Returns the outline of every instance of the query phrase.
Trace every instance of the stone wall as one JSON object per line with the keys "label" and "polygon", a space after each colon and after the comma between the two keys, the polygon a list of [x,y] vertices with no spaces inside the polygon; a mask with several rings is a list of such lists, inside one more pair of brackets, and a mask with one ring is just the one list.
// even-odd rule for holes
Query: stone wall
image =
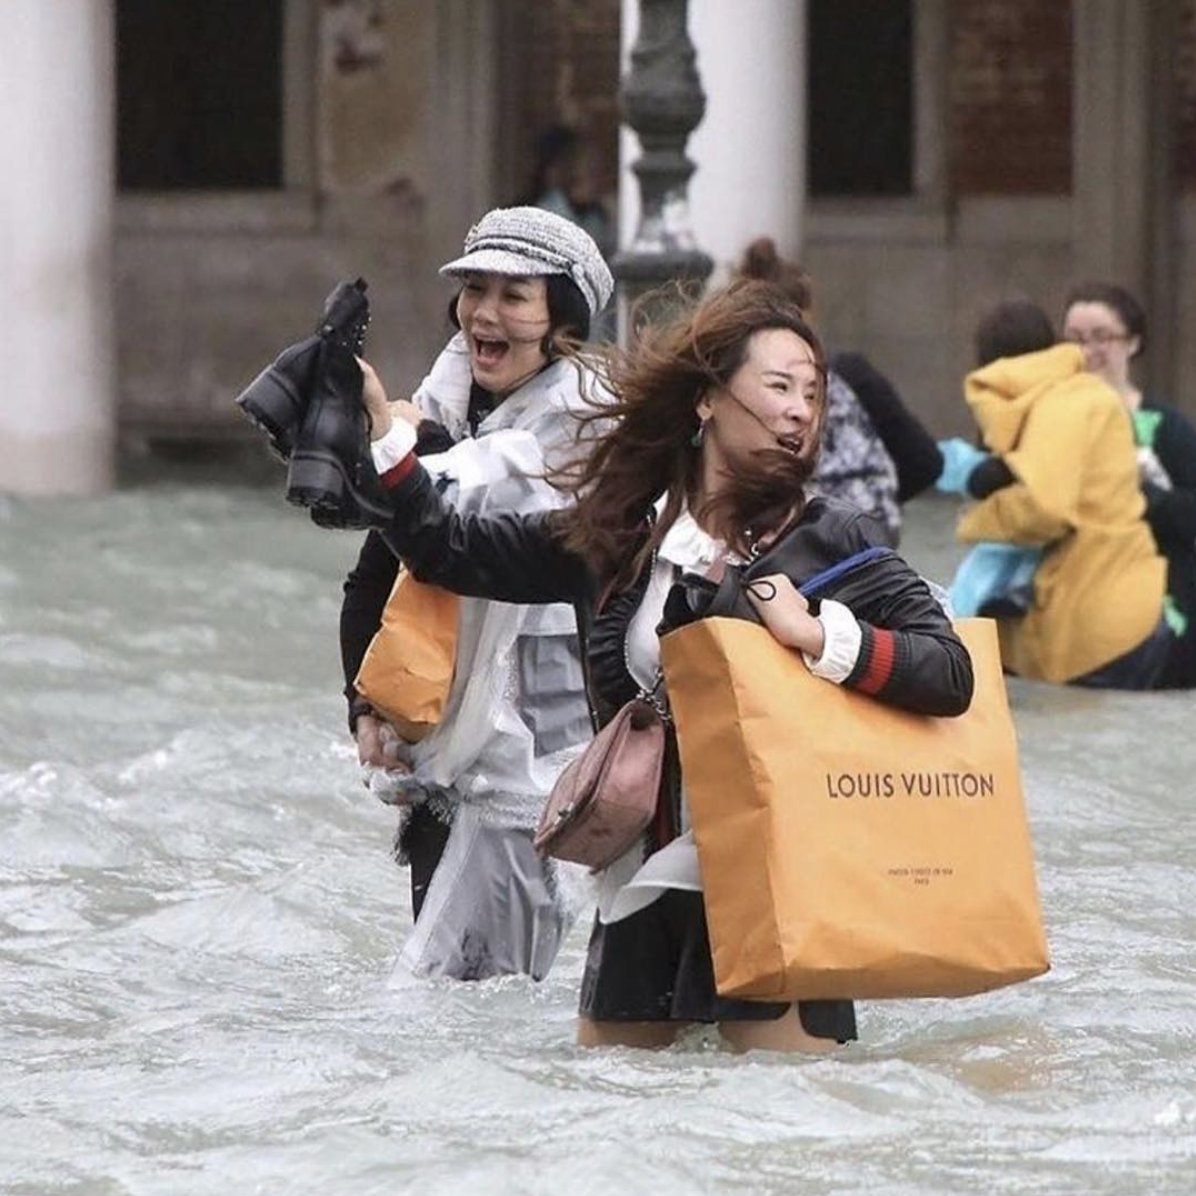
{"label": "stone wall", "polygon": [[1177,390],[1170,398],[1196,418],[1196,338],[1190,333],[1196,326],[1196,0],[1180,0],[1179,31],[1175,54],[1175,100],[1177,121],[1174,162],[1177,188],[1180,193],[1178,250],[1173,271],[1177,286],[1176,320]]}
{"label": "stone wall", "polygon": [[814,280],[817,321],[830,349],[862,350],[893,380],[914,411],[939,435],[966,432],[971,420],[962,402],[961,378],[972,365],[973,332],[980,315],[995,302],[1012,297],[1034,298],[1056,314],[1071,273],[1070,206],[1065,198],[997,198],[961,201],[951,216],[894,207],[866,215],[813,205],[807,213],[804,261]]}
{"label": "stone wall", "polygon": [[174,438],[239,436],[249,432],[231,401],[244,385],[287,344],[310,333],[324,297],[340,278],[367,277],[374,318],[366,351],[397,393],[415,385],[439,338],[433,331],[440,315],[421,242],[421,223],[413,207],[387,201],[370,214],[386,227],[380,232],[330,215],[329,207],[307,197],[227,197],[217,202],[182,197],[176,205],[159,199],[121,203],[116,250],[117,329],[121,427],[128,433]]}
{"label": "stone wall", "polygon": [[1067,194],[1071,185],[1072,21],[1069,3],[1042,4],[1040,0],[956,0],[951,6],[949,27],[950,47],[948,91],[948,159],[953,193],[960,195],[991,194]]}
{"label": "stone wall", "polygon": [[[581,126],[590,140],[602,190],[614,186],[619,0],[288,0],[287,187],[278,192],[120,196],[116,246],[120,412],[125,431],[157,435],[249,435],[230,400],[284,344],[306,333],[333,282],[360,274],[369,279],[375,315],[369,353],[396,394],[413,389],[443,338],[449,287],[435,276],[435,265],[456,250],[469,221],[492,203],[512,201],[526,184],[536,131],[557,119]],[[936,432],[965,428],[958,383],[971,362],[971,334],[980,313],[995,300],[1024,293],[1056,312],[1074,266],[1070,176],[1070,5],[1026,0],[949,0],[935,119],[918,134],[945,163],[932,188],[903,200],[813,202],[806,214],[804,258],[816,281],[820,320],[831,345],[864,350],[887,370]],[[1180,328],[1196,323],[1196,0],[1178,0],[1175,163],[1186,199],[1181,205],[1175,269]],[[1196,338],[1179,336],[1178,401],[1196,411]],[[984,45],[1006,45],[995,66]]]}
{"label": "stone wall", "polygon": [[1178,23],[1178,35],[1175,53],[1175,97],[1177,124],[1175,143],[1175,170],[1179,187],[1187,193],[1196,192],[1196,0],[1181,0]]}
{"label": "stone wall", "polygon": [[[1071,5],[1042,5],[1033,0],[952,0],[947,28],[947,78],[941,120],[950,133],[943,192],[881,202],[814,202],[807,208],[804,259],[815,280],[820,325],[831,347],[863,349],[892,377],[913,407],[937,433],[965,432],[970,423],[962,401],[961,378],[972,365],[972,338],[979,316],[996,301],[1017,297],[1032,298],[1058,319],[1063,298],[1077,271],[1075,216],[1071,194]],[[1171,214],[1176,230],[1172,275],[1176,291],[1175,386],[1169,398],[1196,416],[1196,338],[1183,335],[1196,321],[1196,0],[1178,0],[1173,112],[1177,195]]]}
{"label": "stone wall", "polygon": [[316,322],[323,298],[338,280],[362,275],[369,280],[373,319],[367,351],[395,393],[410,393],[445,335],[444,305],[450,288],[434,275],[434,256],[460,245],[461,228],[437,245],[432,234],[438,200],[432,106],[436,98],[436,0],[332,0],[292,6],[301,18],[288,30],[286,68],[292,75],[287,118],[300,125],[283,131],[292,151],[289,185],[281,191],[120,195],[115,249],[120,420],[124,435],[176,438],[244,436],[250,433],[231,401],[248,380],[288,343],[307,334]]}
{"label": "stone wall", "polygon": [[457,253],[469,224],[494,203],[512,202],[528,183],[536,132],[557,120],[577,125],[589,140],[600,192],[611,195],[617,173],[618,0],[535,0],[289,0],[286,41],[288,181],[283,191],[121,195],[117,203],[116,267],[120,420],[126,437],[219,438],[250,435],[231,399],[284,345],[306,334],[319,314],[320,302],[338,279],[363,275],[370,283],[373,319],[367,351],[394,394],[411,393],[449,332],[445,312],[452,286],[436,276],[436,264]]}
{"label": "stone wall", "polygon": [[537,0],[533,3],[507,3],[504,18],[504,65],[502,118],[504,153],[500,168],[500,201],[510,202],[526,194],[534,171],[536,137],[549,127],[561,123],[577,130],[587,146],[597,194],[613,205],[618,183],[618,109],[620,0]]}

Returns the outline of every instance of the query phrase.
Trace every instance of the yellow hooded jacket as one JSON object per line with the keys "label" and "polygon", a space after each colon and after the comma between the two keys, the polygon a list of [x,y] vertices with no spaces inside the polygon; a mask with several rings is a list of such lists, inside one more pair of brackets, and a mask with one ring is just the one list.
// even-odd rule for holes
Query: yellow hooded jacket
{"label": "yellow hooded jacket", "polygon": [[1003,458],[1016,480],[965,511],[957,532],[964,541],[994,540],[1048,549],[1035,574],[1033,606],[1021,619],[998,619],[1002,660],[1017,675],[1062,683],[1107,664],[1142,643],[1155,628],[1162,614],[1166,565],[1156,551],[1144,513],[1130,419],[1115,391],[1084,369],[1078,346],[1058,345],[1046,350],[996,361],[968,375],[964,393],[989,450]]}

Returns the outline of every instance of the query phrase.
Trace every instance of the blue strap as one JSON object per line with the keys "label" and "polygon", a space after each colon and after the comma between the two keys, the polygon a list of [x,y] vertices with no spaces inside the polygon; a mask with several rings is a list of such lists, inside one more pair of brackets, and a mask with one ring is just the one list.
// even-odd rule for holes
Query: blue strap
{"label": "blue strap", "polygon": [[860,551],[809,578],[798,587],[799,591],[808,598],[814,596],[818,591],[827,587],[833,582],[845,574],[864,564],[885,556],[894,555],[892,549],[882,546],[875,546]]}

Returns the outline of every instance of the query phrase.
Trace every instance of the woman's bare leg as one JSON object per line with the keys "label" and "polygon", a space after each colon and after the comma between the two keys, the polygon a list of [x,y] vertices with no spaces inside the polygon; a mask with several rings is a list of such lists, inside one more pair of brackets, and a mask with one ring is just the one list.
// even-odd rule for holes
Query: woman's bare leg
{"label": "woman's bare leg", "polygon": [[606,1046],[624,1046],[640,1048],[658,1049],[671,1045],[679,1033],[693,1023],[680,1021],[627,1021],[595,1020],[583,1016],[578,1018],[576,1041],[578,1045],[587,1047]]}
{"label": "woman's bare leg", "polygon": [[827,1054],[836,1050],[840,1045],[836,1040],[812,1036],[802,1026],[796,1004],[779,1018],[771,1020],[741,1020],[720,1022],[717,1026],[722,1037],[731,1048],[741,1052],[755,1049],[816,1054]]}

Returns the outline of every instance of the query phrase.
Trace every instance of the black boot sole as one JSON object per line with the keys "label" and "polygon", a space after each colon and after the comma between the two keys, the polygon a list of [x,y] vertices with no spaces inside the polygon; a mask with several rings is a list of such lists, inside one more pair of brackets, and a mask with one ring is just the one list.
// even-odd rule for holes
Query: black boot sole
{"label": "black boot sole", "polygon": [[295,447],[295,440],[299,426],[299,417],[306,405],[303,398],[288,377],[271,365],[255,378],[235,401],[245,414],[268,437],[270,449],[284,461],[290,460]]}
{"label": "black boot sole", "polygon": [[359,530],[386,525],[393,516],[393,508],[377,497],[366,494],[338,457],[333,453],[315,448],[305,448],[294,453],[291,458],[286,496],[290,503],[310,509],[315,522],[321,527]]}

